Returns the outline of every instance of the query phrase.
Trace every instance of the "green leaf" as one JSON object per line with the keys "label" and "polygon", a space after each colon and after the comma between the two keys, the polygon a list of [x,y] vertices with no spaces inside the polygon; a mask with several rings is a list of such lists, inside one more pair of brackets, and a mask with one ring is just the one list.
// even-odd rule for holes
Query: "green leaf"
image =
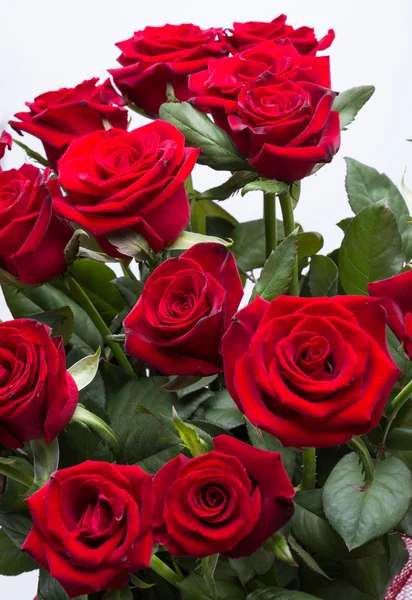
{"label": "green leaf", "polygon": [[412,537],[412,504],[403,518],[400,522],[398,527],[401,532],[405,533],[408,537]]}
{"label": "green leaf", "polygon": [[131,573],[130,578],[130,579],[133,585],[137,587],[139,589],[149,589],[155,586],[155,584],[153,583],[149,583],[145,582],[135,575]]}
{"label": "green leaf", "polygon": [[69,307],[67,306],[55,310],[44,312],[38,314],[32,315],[32,318],[52,328],[52,337],[62,336],[64,345],[68,344],[72,336],[74,325],[74,318],[73,313]]}
{"label": "green leaf", "polygon": [[360,592],[358,589],[348,582],[342,579],[337,579],[331,582],[322,581],[316,585],[314,590],[322,600],[374,600],[373,596]]}
{"label": "green leaf", "polygon": [[207,453],[207,447],[205,443],[200,438],[195,427],[189,424],[182,421],[177,413],[173,407],[173,421],[176,428],[184,444],[188,449],[193,457],[198,456]]}
{"label": "green leaf", "polygon": [[301,232],[297,234],[298,250],[298,257],[299,259],[314,255],[323,247],[324,241],[322,235],[316,232]]}
{"label": "green leaf", "polygon": [[311,257],[308,279],[308,283],[310,292],[313,297],[333,296],[337,294],[338,290],[338,280],[339,276],[338,269],[334,262],[329,257],[320,255],[316,255]]}
{"label": "green leaf", "polygon": [[48,167],[50,166],[46,158],[45,158],[40,154],[37,152],[33,150],[23,143],[15,138],[13,138],[13,142],[20,147],[25,151],[27,156],[44,167]]}
{"label": "green leaf", "polygon": [[108,402],[107,407],[112,427],[119,441],[121,450],[121,462],[128,464],[138,464],[150,472],[155,472],[169,460],[181,452],[183,448],[180,438],[163,422],[154,415],[141,412],[139,406],[146,406],[150,408],[151,404],[162,404],[164,397],[168,398],[169,405],[173,404],[172,395],[157,388],[152,380],[147,378],[140,378],[135,382],[131,382],[123,387],[116,388],[114,394],[108,394]]}
{"label": "green leaf", "polygon": [[[246,272],[262,267],[266,259],[265,250],[265,228],[263,219],[261,219],[237,224],[232,233],[233,245],[231,249],[236,257],[238,266],[242,271]],[[277,220],[277,239],[280,240],[284,237],[282,220]]]}
{"label": "green leaf", "polygon": [[393,211],[402,240],[403,251],[407,262],[412,258],[412,227],[408,225],[409,217],[409,209],[404,199],[398,189],[386,175],[380,173],[375,169],[350,158],[346,158],[347,168],[347,172],[345,185],[351,207],[355,214],[357,214],[366,208],[383,200],[387,202],[389,208]]}
{"label": "green leaf", "polygon": [[377,600],[381,600],[384,596],[385,591],[389,580],[389,563],[387,555],[377,555],[348,560],[343,561],[343,573],[345,578],[361,592],[369,595]]}
{"label": "green leaf", "polygon": [[335,99],[333,103],[332,110],[335,110],[339,112],[340,120],[340,126],[341,130],[346,130],[347,126],[353,122],[357,114],[371,97],[375,90],[374,86],[369,85],[367,86],[362,86],[351,88],[340,93]]}
{"label": "green leaf", "polygon": [[200,576],[193,572],[191,572],[187,578],[180,583],[180,588],[184,594],[184,598],[189,600],[245,600],[246,596],[246,592],[234,584],[230,582],[216,581],[216,595],[212,596],[203,577]]}
{"label": "green leaf", "polygon": [[38,565],[25,553],[19,550],[6,533],[4,529],[0,529],[0,575],[9,576],[15,576],[25,572],[31,571],[37,569]]}
{"label": "green leaf", "polygon": [[[0,495],[0,512],[4,512],[8,513],[15,512],[23,512],[27,511],[24,500],[24,496],[27,491],[27,485],[16,481],[10,477],[6,477],[4,490]],[[13,468],[19,471],[28,477],[33,481],[33,465],[22,458],[17,457],[13,457]]]}
{"label": "green leaf", "polygon": [[101,351],[100,346],[94,355],[90,355],[83,358],[69,368],[69,372],[75,381],[78,389],[80,391],[92,382],[96,375],[98,370]]}
{"label": "green leaf", "polygon": [[0,268],[0,284],[3,286],[7,285],[17,289],[18,290],[25,289],[23,288],[30,287],[26,285],[21,283],[18,278],[12,275],[6,271]]}
{"label": "green leaf", "polygon": [[209,242],[218,243],[228,247],[232,245],[232,241],[227,241],[217,237],[210,236],[204,235],[197,233],[185,231],[167,248],[170,250],[185,250],[190,248],[196,244],[199,243]]}
{"label": "green leaf", "polygon": [[90,239],[89,234],[85,231],[81,229],[76,229],[71,238],[67,244],[64,250],[64,254],[67,266],[72,265],[78,257],[79,253],[80,246],[82,239]]}
{"label": "green leaf", "polygon": [[186,143],[190,146],[201,149],[201,153],[198,159],[199,164],[205,164],[217,170],[227,170],[231,171],[246,170],[252,171],[245,158],[243,158],[238,149],[228,135],[228,134],[218,127],[203,113],[197,110],[188,103],[184,102],[179,104],[167,103],[162,105],[159,110],[159,115],[161,119],[170,123],[176,126],[186,138]]}
{"label": "green leaf", "polygon": [[280,588],[274,587],[270,587],[264,589],[256,590],[247,596],[247,600],[319,600],[319,598],[309,594],[300,591],[292,590],[287,590]]}
{"label": "green leaf", "polygon": [[119,454],[119,443],[112,429],[98,416],[84,408],[82,405],[78,404],[71,420],[71,422],[80,424],[97,434],[100,438],[106,442],[116,456]]}
{"label": "green leaf", "polygon": [[364,477],[358,456],[354,453],[350,453],[340,460],[331,473],[325,484],[323,494],[323,503],[326,516],[333,527],[343,538],[347,546],[351,550],[384,533],[396,526],[405,515],[412,500],[412,475],[410,471],[402,461],[394,457],[390,457],[378,463],[375,467],[373,481],[367,489],[360,491],[363,485]]}
{"label": "green leaf", "polygon": [[347,554],[347,550],[343,541],[328,523],[326,519],[313,512],[313,507],[307,507],[302,504],[305,502],[305,495],[309,493],[309,500],[313,495],[308,492],[300,492],[295,497],[295,512],[292,521],[292,531],[294,536],[304,547],[308,551],[319,557],[327,559],[339,559]]}
{"label": "green leaf", "polygon": [[402,244],[393,213],[384,203],[376,203],[364,209],[353,218],[346,232],[339,254],[339,270],[341,284],[347,294],[356,294],[367,295],[367,285],[371,282],[389,277],[400,272],[403,264]]}
{"label": "green leaf", "polygon": [[337,226],[345,233],[349,226],[353,218],[354,217],[348,217],[350,218],[345,218],[341,220],[337,223]]}
{"label": "green leaf", "polygon": [[280,182],[275,180],[265,179],[261,179],[248,183],[242,188],[241,195],[243,196],[249,192],[254,191],[260,191],[264,193],[274,194],[278,195],[287,192],[289,188],[288,184],[284,182]]}
{"label": "green leaf", "polygon": [[[40,570],[38,590],[38,600],[69,600],[69,596],[68,596],[63,588],[48,572],[41,568]],[[87,595],[75,597],[73,600],[87,600]]]}
{"label": "green leaf", "polygon": [[2,286],[6,302],[14,318],[30,318],[42,312],[57,310],[68,305],[74,316],[74,325],[73,334],[70,342],[79,347],[86,355],[97,349],[97,347],[103,343],[102,337],[84,310],[66,294],[64,292],[50,284],[45,284],[39,287],[32,287],[19,292],[8,286]]}
{"label": "green leaf", "polygon": [[288,474],[290,479],[292,479],[296,468],[296,455],[292,448],[284,448],[280,442],[274,437],[267,433],[260,430],[248,421],[246,421],[248,435],[250,442],[254,447],[273,452],[280,452],[283,464]]}
{"label": "green leaf", "polygon": [[151,258],[154,254],[145,238],[132,229],[127,228],[109,235],[108,240],[120,253],[133,258],[137,261],[145,261]]}
{"label": "green leaf", "polygon": [[20,549],[27,537],[33,525],[32,521],[28,518],[22,515],[10,513],[11,514],[4,514],[0,513],[0,527],[4,530],[15,545]]}
{"label": "green leaf", "polygon": [[59,460],[59,446],[58,439],[56,438],[48,444],[42,439],[34,440],[29,443],[33,454],[34,466],[34,487],[39,490],[49,479],[52,473],[58,470]]}
{"label": "green leaf", "polygon": [[388,534],[387,539],[389,551],[389,583],[394,579],[394,577],[400,573],[407,563],[409,559],[409,553],[404,540],[398,533],[393,533]]}
{"label": "green leaf", "polygon": [[224,209],[222,207],[211,200],[207,199],[194,199],[191,203],[191,225],[194,232],[200,234],[206,235],[208,231],[208,221],[212,218],[218,218],[228,222],[228,224],[232,226],[232,228],[238,224],[237,220]]}
{"label": "green leaf", "polygon": [[393,422],[389,433],[385,445],[392,450],[399,450],[410,451],[412,447],[412,402],[408,401],[399,412]]}
{"label": "green leaf", "polygon": [[130,588],[129,587],[125,587],[121,589],[110,590],[105,593],[102,598],[102,600],[133,600],[133,594]]}
{"label": "green leaf", "polygon": [[161,389],[168,392],[175,392],[183,390],[190,387],[197,382],[205,378],[201,376],[178,376],[170,378],[166,383],[160,386],[160,390]]}
{"label": "green leaf", "polygon": [[88,259],[78,259],[71,267],[71,272],[83,289],[104,320],[108,323],[126,306],[125,302],[119,291],[112,282],[116,275],[114,271],[104,263],[98,262]]}
{"label": "green leaf", "polygon": [[264,266],[259,280],[255,286],[251,297],[258,295],[264,299],[270,301],[288,290],[295,262],[297,258],[297,229],[280,243],[276,249],[272,251]]}
{"label": "green leaf", "polygon": [[229,564],[236,574],[243,586],[256,575],[262,575],[268,572],[275,561],[275,557],[274,553],[270,551],[263,546],[262,546],[249,557],[245,557],[237,559],[229,559]]}
{"label": "green leaf", "polygon": [[229,394],[226,389],[217,392],[207,400],[203,406],[204,414],[205,419],[222,427],[229,430],[245,424],[245,421],[242,414]]}
{"label": "green leaf", "polygon": [[255,180],[257,178],[257,174],[249,171],[236,171],[227,181],[220,185],[200,193],[199,200],[206,200],[204,199],[222,201],[227,199],[238,192],[241,188],[250,182]]}
{"label": "green leaf", "polygon": [[300,546],[292,535],[288,535],[288,541],[291,547],[310,569],[329,580],[331,579],[319,565],[313,557]]}
{"label": "green leaf", "polygon": [[129,307],[134,306],[137,300],[138,295],[140,291],[136,282],[127,276],[122,276],[112,280],[113,285],[117,288],[119,292]]}

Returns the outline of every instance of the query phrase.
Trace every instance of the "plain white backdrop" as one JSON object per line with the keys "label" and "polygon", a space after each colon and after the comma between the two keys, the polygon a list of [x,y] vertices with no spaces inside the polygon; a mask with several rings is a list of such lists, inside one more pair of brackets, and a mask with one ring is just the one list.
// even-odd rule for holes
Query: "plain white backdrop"
{"label": "plain white backdrop", "polygon": [[[143,29],[146,25],[191,22],[203,27],[218,26],[229,27],[233,21],[261,20],[269,21],[284,11],[293,26],[314,26],[320,38],[331,28],[335,30],[336,38],[330,50],[333,88],[339,91],[362,84],[376,85],[376,93],[347,131],[343,133],[341,150],[332,163],[304,182],[296,216],[305,229],[319,231],[325,237],[325,250],[329,251],[340,244],[341,234],[335,223],[350,214],[344,186],[345,166],[343,156],[351,156],[386,173],[399,185],[405,168],[409,168],[406,177],[412,188],[412,144],[405,140],[412,137],[412,84],[411,71],[412,39],[411,35],[412,7],[410,0],[393,0],[387,5],[369,0],[349,0],[339,3],[328,0],[285,0],[281,3],[270,0],[208,0],[204,2],[191,2],[184,0],[121,1],[105,0],[2,0],[2,13],[0,83],[0,132],[15,112],[23,110],[25,102],[46,91],[73,86],[85,79],[97,76],[106,77],[106,69],[117,66],[116,59],[119,53],[114,43],[130,37],[135,30]],[[13,578],[0,577],[0,599],[32,600],[36,594],[37,572]],[[262,218],[262,204],[260,195],[255,193],[225,201],[222,205],[241,221]],[[228,174],[197,166],[194,175],[195,188],[203,190],[225,181]],[[24,153],[16,146],[3,162],[3,168],[19,167],[24,161]],[[8,318],[9,312],[0,294],[0,319]],[[22,140],[33,148],[42,149],[30,135]],[[141,125],[144,119],[133,116],[133,126]]]}

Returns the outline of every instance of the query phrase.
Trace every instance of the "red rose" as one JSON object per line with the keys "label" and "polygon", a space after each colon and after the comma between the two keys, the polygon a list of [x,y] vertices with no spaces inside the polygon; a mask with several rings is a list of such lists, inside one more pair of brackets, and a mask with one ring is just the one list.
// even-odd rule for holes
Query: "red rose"
{"label": "red rose", "polygon": [[193,24],[172,25],[168,24],[162,27],[147,27],[141,31],[135,32],[133,37],[117,44],[122,53],[118,61],[123,67],[109,70],[117,87],[132,101],[139,107],[151,115],[157,115],[160,105],[166,102],[167,83],[172,84],[176,97],[181,101],[187,100],[191,95],[188,88],[188,75],[206,68],[210,58],[220,57],[228,54],[229,47],[227,42],[217,39],[222,30],[216,29],[203,30]]}
{"label": "red rose", "polygon": [[153,523],[156,542],[166,546],[172,555],[189,555],[193,557],[203,557],[217,553],[233,558],[251,555],[272,535],[287,523],[294,513],[293,503],[294,489],[283,466],[279,453],[260,450],[227,435],[221,435],[213,439],[216,451],[191,459],[180,455],[170,461],[158,471],[154,478],[155,508]]}
{"label": "red rose", "polygon": [[74,139],[97,130],[102,129],[103,121],[107,121],[114,127],[126,129],[127,125],[127,110],[121,107],[126,103],[112,86],[109,79],[97,86],[98,78],[85,81],[73,88],[64,88],[42,94],[31,103],[25,103],[31,111],[14,114],[19,121],[10,121],[10,125],[19,133],[26,132],[40,139],[43,144],[50,166],[55,169],[60,158]]}
{"label": "red rose", "polygon": [[11,150],[12,146],[12,138],[11,136],[8,132],[4,131],[1,133],[0,140],[0,160],[4,155],[7,147],[10,151]]}
{"label": "red rose", "polygon": [[26,551],[60,583],[71,598],[107,589],[122,588],[129,582],[128,574],[140,569],[149,567],[153,544],[151,525],[153,509],[152,477],[137,466],[125,466],[101,462],[87,461],[73,467],[60,470],[54,473],[47,484],[26,501],[33,518],[34,526],[21,548]]}
{"label": "red rose", "polygon": [[296,29],[286,23],[287,16],[282,14],[270,22],[258,22],[234,23],[232,29],[227,30],[230,34],[228,38],[230,44],[235,51],[239,51],[253,46],[267,40],[272,40],[279,43],[286,39],[290,40],[301,55],[314,55],[319,51],[329,48],[333,41],[335,36],[334,32],[331,28],[325,37],[318,41],[313,28],[303,27]]}
{"label": "red rose", "polygon": [[146,239],[154,251],[158,252],[177,239],[189,221],[189,204],[184,184],[195,164],[199,150],[184,147],[184,137],[174,126],[162,121],[155,121],[130,132],[114,129],[107,131],[99,131],[75,140],[59,162],[59,180],[69,194],[54,202],[56,212],[87,229],[96,236],[107,253],[118,256],[117,250],[102,237],[128,227],[132,228]]}
{"label": "red rose", "polygon": [[12,448],[22,447],[25,442],[44,437],[48,443],[61,432],[71,419],[78,401],[78,389],[73,379],[66,369],[66,357],[61,337],[50,338],[51,329],[35,320],[21,318],[0,323],[0,443]]}
{"label": "red rose", "polygon": [[392,388],[400,373],[389,353],[386,344],[386,314],[379,301],[363,296],[347,296],[330,298],[300,298],[281,296],[269,303],[258,297],[244,309],[238,312],[223,339],[223,352],[226,381],[230,394],[250,421],[278,438],[286,446],[308,446],[325,447],[344,443],[354,435],[363,435],[377,425]]}
{"label": "red rose", "polygon": [[288,182],[299,180],[310,174],[316,164],[330,162],[338,150],[340,143],[340,126],[339,113],[332,110],[332,104],[336,93],[313,83],[301,81],[297,82],[288,81],[272,76],[271,81],[260,81],[243,87],[236,100],[226,104],[225,111],[230,113],[219,119],[219,126],[226,130],[247,160],[262,176]]}
{"label": "red rose", "polygon": [[36,284],[43,283],[66,270],[64,250],[73,233],[72,226],[52,211],[52,198],[62,195],[56,180],[48,181],[49,171],[42,173],[38,168],[25,163],[21,168],[0,172],[0,266],[26,284]]}
{"label": "red rose", "polygon": [[401,274],[384,280],[378,281],[368,284],[368,291],[371,296],[379,298],[388,315],[388,324],[402,345],[408,355],[412,360],[412,271],[409,270]]}
{"label": "red rose", "polygon": [[126,318],[124,322],[126,337],[125,346],[126,352],[146,362],[166,375],[210,375],[222,371],[222,358],[220,352],[221,339],[239,305],[243,292],[234,257],[223,245],[212,243],[200,243],[185,251],[180,257],[169,259],[158,267],[147,280],[141,296],[136,305]]}

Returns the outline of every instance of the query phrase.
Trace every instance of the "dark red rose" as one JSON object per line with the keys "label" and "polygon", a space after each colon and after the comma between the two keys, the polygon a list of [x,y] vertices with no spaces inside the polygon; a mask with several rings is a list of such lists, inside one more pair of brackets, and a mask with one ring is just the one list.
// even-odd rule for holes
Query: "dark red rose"
{"label": "dark red rose", "polygon": [[128,353],[146,362],[166,375],[210,375],[222,371],[222,357],[220,353],[221,339],[241,301],[243,291],[235,260],[231,252],[221,244],[213,243],[199,243],[176,258],[169,259],[159,266],[146,281],[142,294],[134,308],[124,321],[126,337],[125,348]]}
{"label": "dark red rose", "polygon": [[232,29],[227,30],[229,34],[228,39],[231,46],[234,51],[239,51],[253,46],[267,40],[272,40],[278,42],[282,42],[286,39],[291,41],[300,54],[305,55],[314,55],[319,51],[329,48],[333,41],[335,36],[334,32],[331,28],[322,39],[318,41],[313,28],[303,27],[296,29],[286,23],[287,16],[282,14],[270,22],[258,22],[254,21],[242,23],[235,22]]}
{"label": "dark red rose", "polygon": [[21,168],[0,172],[0,266],[26,284],[36,284],[43,283],[66,270],[64,250],[73,233],[73,229],[69,223],[55,214],[52,209],[53,198],[62,194],[56,179],[48,180],[50,171],[42,172],[32,165],[24,164]]}
{"label": "dark red rose", "polygon": [[4,155],[7,147],[10,151],[11,150],[12,146],[12,139],[11,135],[7,132],[3,131],[0,136],[0,160]]}
{"label": "dark red rose", "polygon": [[102,129],[105,120],[114,127],[126,129],[127,125],[127,110],[123,108],[125,101],[112,87],[109,79],[102,84],[98,85],[98,77],[85,81],[73,88],[64,88],[54,91],[47,92],[37,97],[32,103],[26,102],[30,112],[21,112],[14,115],[19,121],[10,121],[10,125],[19,133],[26,132],[40,139],[43,144],[50,166],[55,169],[59,160],[73,140],[94,131]]}
{"label": "dark red rose", "polygon": [[51,329],[35,320],[23,318],[0,323],[0,443],[12,448],[22,447],[24,442],[44,438],[48,443],[61,433],[72,417],[78,401],[78,389],[73,379],[66,369],[66,357],[61,337],[50,338]]}
{"label": "dark red rose", "polygon": [[154,251],[158,252],[176,240],[189,222],[190,208],[184,184],[195,164],[199,150],[184,147],[184,137],[174,126],[162,121],[155,121],[130,132],[114,129],[99,131],[75,140],[59,162],[59,180],[69,194],[55,201],[54,206],[57,213],[87,229],[98,238],[105,251],[118,257],[116,249],[103,238],[109,234],[129,227],[146,239]]}
{"label": "dark red rose", "polygon": [[258,297],[244,309],[238,312],[223,339],[223,352],[226,381],[230,393],[240,409],[252,423],[275,436],[286,446],[304,447],[308,446],[323,447],[346,443],[353,435],[363,435],[377,425],[388,397],[400,373],[389,353],[386,344],[386,313],[378,300],[360,296],[347,296],[328,298],[301,298],[281,296],[269,303]]}
{"label": "dark red rose", "polygon": [[340,127],[339,112],[331,110],[336,93],[313,83],[303,81],[295,82],[280,79],[272,75],[272,81],[258,81],[243,87],[236,100],[225,103],[225,115],[220,110],[218,125],[226,130],[247,160],[262,176],[288,182],[300,180],[310,174],[316,164],[330,162],[338,150],[340,143]]}
{"label": "dark red rose", "polygon": [[104,462],[87,461],[73,467],[60,470],[54,473],[47,484],[26,501],[33,518],[34,526],[21,549],[26,551],[61,584],[71,598],[108,589],[123,588],[128,582],[130,573],[149,567],[153,545],[151,525],[153,510],[152,477],[139,467],[118,465]]}
{"label": "dark red rose", "polygon": [[384,280],[378,281],[368,284],[368,291],[371,296],[379,298],[388,315],[388,324],[402,345],[408,355],[412,360],[412,270],[406,272]]}
{"label": "dark red rose", "polygon": [[[331,86],[329,57],[301,56],[289,41],[280,45],[270,41],[255,46],[233,56],[215,60],[210,60],[207,69],[189,76],[189,88],[197,97],[192,100],[196,107],[205,108],[221,107],[225,107],[225,102],[229,100],[236,101],[239,93],[245,85],[253,83],[259,80],[263,82],[272,75],[276,75],[280,79],[285,79],[293,81],[307,81],[327,88]],[[228,103],[228,112],[232,111],[232,103]]]}
{"label": "dark red rose", "polygon": [[160,469],[154,478],[155,508],[153,523],[155,540],[166,547],[172,555],[181,556],[203,557],[217,553],[233,558],[251,555],[272,535],[289,521],[294,511],[293,502],[294,488],[285,471],[279,453],[260,450],[227,435],[221,435],[213,439],[215,451],[190,459],[182,455],[177,456]]}
{"label": "dark red rose", "polygon": [[220,57],[228,54],[229,46],[227,42],[219,39],[221,29],[211,29],[203,30],[193,24],[167,25],[160,27],[147,27],[141,31],[135,32],[133,37],[117,44],[123,54],[117,60],[123,67],[109,70],[117,87],[132,101],[139,107],[151,115],[157,115],[160,105],[166,102],[167,83],[172,84],[176,97],[181,101],[187,100],[191,95],[188,88],[188,75],[206,68],[210,58]]}

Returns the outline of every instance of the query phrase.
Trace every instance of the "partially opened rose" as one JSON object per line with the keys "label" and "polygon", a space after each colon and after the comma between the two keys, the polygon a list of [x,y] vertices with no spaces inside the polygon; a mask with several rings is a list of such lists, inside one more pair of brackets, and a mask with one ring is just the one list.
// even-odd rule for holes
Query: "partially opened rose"
{"label": "partially opened rose", "polygon": [[51,329],[35,320],[21,318],[0,323],[0,443],[12,448],[22,447],[25,442],[45,437],[47,443],[58,436],[73,416],[78,400],[78,390],[73,378],[66,369],[66,359],[62,337],[51,338]]}
{"label": "partially opened rose", "polygon": [[153,545],[151,526],[153,506],[152,477],[137,466],[125,466],[101,462],[87,461],[73,467],[60,470],[52,474],[48,483],[26,501],[35,524],[21,549],[26,551],[63,586],[70,598],[103,590],[121,588],[128,583],[130,573],[149,567]]}
{"label": "partially opened rose", "polygon": [[50,171],[46,170],[43,174],[38,168],[26,163],[20,169],[11,169],[0,173],[0,266],[25,284],[36,284],[43,283],[64,272],[67,268],[63,250],[73,234],[73,228],[67,221],[56,215],[53,209],[53,199],[62,194],[56,179],[49,179]]}
{"label": "partially opened rose", "polygon": [[377,299],[360,296],[347,296],[328,298],[301,298],[280,296],[270,303],[258,297],[245,308],[238,312],[223,339],[223,352],[225,375],[228,390],[240,409],[252,423],[275,436],[286,446],[310,446],[321,447],[343,444],[353,436],[366,434],[377,425],[389,395],[400,373],[388,351],[386,343],[386,313]]}
{"label": "partially opened rose", "polygon": [[288,182],[299,180],[310,174],[316,164],[330,162],[340,147],[340,129],[339,112],[331,110],[336,93],[328,89],[306,81],[293,82],[279,79],[275,75],[267,79],[259,80],[242,88],[236,100],[225,106],[226,115],[220,114],[219,126],[226,130],[250,164],[262,176]]}
{"label": "partially opened rose", "polygon": [[215,451],[190,459],[180,455],[168,462],[154,477],[155,508],[153,523],[156,542],[166,546],[172,555],[182,556],[203,557],[217,553],[233,558],[251,555],[272,535],[287,523],[294,513],[293,502],[294,488],[285,471],[279,453],[260,450],[227,435],[221,435],[213,439]]}
{"label": "partially opened rose", "polygon": [[233,28],[227,30],[228,34],[228,39],[233,51],[239,51],[253,46],[267,40],[271,40],[281,43],[286,39],[291,41],[301,55],[314,55],[319,51],[329,48],[333,41],[335,36],[334,32],[331,28],[324,37],[318,40],[316,36],[313,28],[304,26],[296,29],[286,23],[287,17],[283,14],[269,22],[252,21],[243,23],[237,22],[233,23]]}
{"label": "partially opened rose", "polygon": [[125,349],[128,353],[146,362],[166,375],[209,375],[222,371],[221,339],[241,301],[243,291],[235,260],[231,252],[221,244],[213,243],[199,243],[186,251],[178,257],[167,260],[157,268],[146,281],[144,289],[136,305],[126,318],[124,324],[126,336]]}
{"label": "partially opened rose", "polygon": [[378,281],[368,284],[368,292],[372,296],[380,299],[388,315],[388,323],[390,327],[395,334],[408,356],[412,359],[412,270],[406,272],[384,280]]}
{"label": "partially opened rose", "polygon": [[211,28],[204,30],[193,24],[167,25],[160,27],[147,27],[143,30],[135,32],[132,38],[116,44],[122,52],[118,61],[123,67],[109,70],[117,87],[134,103],[148,113],[157,116],[160,105],[167,100],[167,83],[171,84],[177,98],[181,101],[187,100],[191,95],[188,88],[188,75],[206,68],[210,58],[217,58],[228,54],[229,47],[228,43],[219,39],[220,30]]}
{"label": "partially opened rose", "polygon": [[158,252],[177,239],[189,222],[189,204],[184,184],[195,164],[199,150],[184,147],[184,136],[172,125],[162,121],[155,121],[129,132],[116,129],[98,131],[74,141],[59,162],[59,180],[69,195],[54,200],[54,208],[57,213],[78,224],[95,235],[105,251],[114,256],[119,256],[118,252],[106,239],[108,235],[126,228],[131,228],[146,239],[154,251]]}
{"label": "partially opened rose", "polygon": [[127,129],[127,112],[124,107],[125,101],[114,89],[109,80],[98,85],[98,77],[85,81],[73,88],[63,88],[42,94],[27,104],[29,111],[17,113],[15,116],[19,121],[10,120],[10,125],[19,133],[23,132],[31,134],[42,141],[51,168],[56,169],[58,161],[74,139],[102,128],[105,120],[113,127]]}

